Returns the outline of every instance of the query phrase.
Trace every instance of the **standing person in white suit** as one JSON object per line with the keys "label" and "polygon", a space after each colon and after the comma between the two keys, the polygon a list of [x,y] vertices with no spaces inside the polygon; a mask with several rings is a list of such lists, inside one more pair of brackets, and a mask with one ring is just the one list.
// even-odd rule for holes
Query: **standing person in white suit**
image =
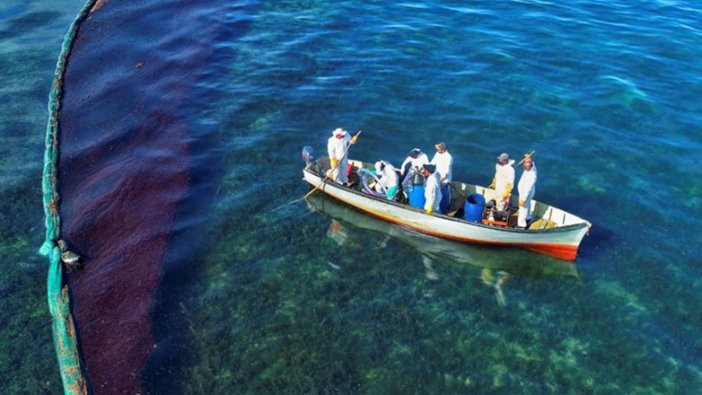
{"label": "standing person in white suit", "polygon": [[495,175],[491,186],[495,191],[494,199],[495,201],[495,209],[501,211],[505,210],[509,205],[509,201],[513,187],[515,178],[515,170],[512,166],[515,161],[510,159],[508,153],[502,153],[497,159]]}
{"label": "standing person in white suit", "polygon": [[436,171],[439,173],[441,185],[441,190],[443,197],[442,205],[441,209],[442,213],[446,213],[450,207],[451,201],[451,191],[450,184],[452,180],[452,175],[453,157],[448,151],[447,145],[443,142],[441,142],[435,145],[437,151],[432,159],[431,164],[436,166]]}
{"label": "standing person in white suit", "polygon": [[356,135],[352,138],[347,131],[341,128],[338,128],[331,132],[333,136],[329,138],[327,147],[331,165],[330,171],[332,172],[331,178],[338,184],[346,185],[348,182],[347,172],[346,174],[348,159],[348,147],[356,142]]}
{"label": "standing person in white suit", "polygon": [[436,170],[436,166],[429,164],[425,164],[422,170],[422,174],[426,177],[425,190],[425,203],[424,208],[426,213],[429,214],[433,212],[440,212],[440,204],[442,197],[441,185],[439,172]]}
{"label": "standing person in white suit", "polygon": [[523,228],[527,228],[527,221],[532,220],[532,213],[533,209],[532,205],[537,179],[537,170],[532,158],[531,155],[525,155],[525,158],[523,162],[523,171],[518,184],[519,202],[518,227]]}
{"label": "standing person in white suit", "polygon": [[444,185],[449,184],[452,180],[452,175],[453,157],[448,151],[447,145],[443,142],[441,142],[437,144],[436,143],[435,147],[437,151],[430,163],[436,166],[436,171],[438,171],[440,175],[440,180]]}

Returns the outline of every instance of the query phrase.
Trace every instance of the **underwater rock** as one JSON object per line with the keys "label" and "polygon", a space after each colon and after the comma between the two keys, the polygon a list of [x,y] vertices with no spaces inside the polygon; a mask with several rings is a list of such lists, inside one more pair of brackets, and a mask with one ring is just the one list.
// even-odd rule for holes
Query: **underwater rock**
{"label": "underwater rock", "polygon": [[577,182],[579,187],[584,191],[588,193],[595,194],[607,194],[607,189],[603,185],[602,180],[597,180],[584,175],[579,177]]}

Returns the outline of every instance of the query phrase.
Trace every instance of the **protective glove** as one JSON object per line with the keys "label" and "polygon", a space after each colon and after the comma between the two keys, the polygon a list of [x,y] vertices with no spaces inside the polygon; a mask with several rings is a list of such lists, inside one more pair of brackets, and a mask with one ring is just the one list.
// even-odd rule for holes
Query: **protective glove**
{"label": "protective glove", "polygon": [[357,135],[359,134],[355,135],[351,138],[350,142],[351,144],[355,144],[357,142],[359,135]]}
{"label": "protective glove", "polygon": [[496,178],[494,177],[491,184],[487,187],[490,189],[494,189],[495,188]]}
{"label": "protective glove", "polygon": [[519,202],[519,206],[521,207],[525,207],[525,201],[520,199]]}
{"label": "protective glove", "polygon": [[330,157],[331,167],[332,169],[336,169],[338,167],[339,163],[337,159],[333,157],[331,159]]}
{"label": "protective glove", "polygon": [[505,189],[503,193],[503,197],[506,199],[508,199],[511,193],[512,188],[512,184],[510,183],[505,186]]}
{"label": "protective glove", "polygon": [[510,194],[509,193],[505,193],[502,195],[502,199],[508,201],[510,197]]}

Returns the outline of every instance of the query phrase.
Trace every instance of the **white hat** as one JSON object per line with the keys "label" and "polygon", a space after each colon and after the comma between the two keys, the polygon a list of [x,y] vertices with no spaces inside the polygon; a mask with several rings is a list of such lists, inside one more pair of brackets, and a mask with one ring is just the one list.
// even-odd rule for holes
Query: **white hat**
{"label": "white hat", "polygon": [[341,128],[337,128],[332,132],[332,136],[341,135],[345,136],[347,134],[346,130],[345,130]]}
{"label": "white hat", "polygon": [[506,153],[501,153],[497,158],[497,159],[499,162],[506,161],[509,166],[513,165],[515,161],[511,159],[509,159],[509,155]]}

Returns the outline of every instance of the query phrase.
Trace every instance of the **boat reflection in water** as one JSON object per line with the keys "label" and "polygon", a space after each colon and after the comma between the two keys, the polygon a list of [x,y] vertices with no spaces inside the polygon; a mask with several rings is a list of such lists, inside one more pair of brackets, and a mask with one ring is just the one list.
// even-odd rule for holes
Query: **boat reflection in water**
{"label": "boat reflection in water", "polygon": [[311,196],[307,201],[310,210],[322,213],[332,218],[326,235],[340,245],[344,245],[350,238],[349,231],[360,228],[386,235],[379,237],[380,247],[384,247],[391,238],[411,248],[421,254],[428,280],[438,280],[439,276],[435,268],[435,263],[449,263],[461,266],[469,266],[480,269],[480,279],[482,283],[494,289],[497,302],[502,305],[506,304],[503,287],[512,275],[530,278],[559,278],[580,279],[576,267],[573,263],[544,255],[531,253],[519,248],[494,247],[461,243],[426,235],[401,226],[378,219],[355,209],[323,194],[319,193]]}

